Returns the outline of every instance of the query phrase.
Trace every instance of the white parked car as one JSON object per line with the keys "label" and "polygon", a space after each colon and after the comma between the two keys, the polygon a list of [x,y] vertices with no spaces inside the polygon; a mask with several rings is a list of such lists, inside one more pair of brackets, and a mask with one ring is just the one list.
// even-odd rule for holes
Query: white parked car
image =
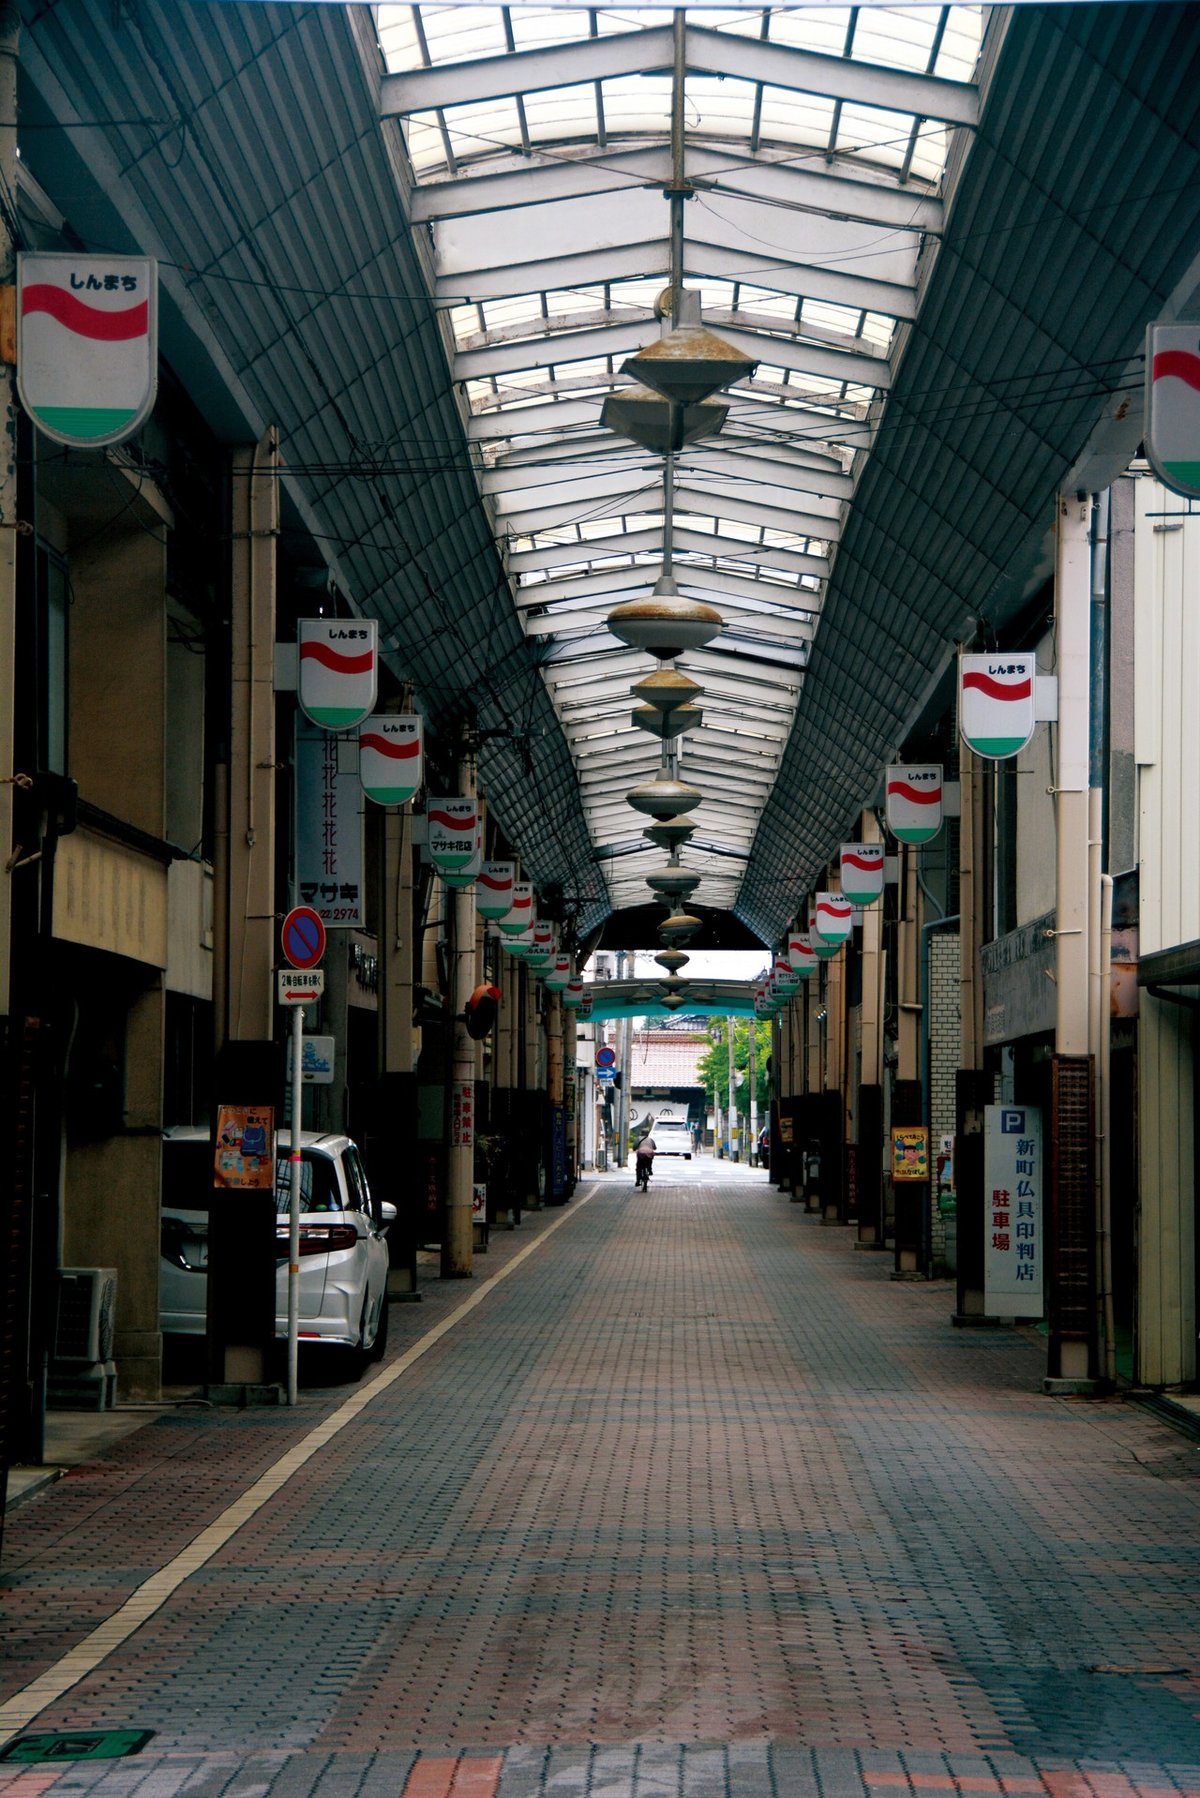
{"label": "white parked car", "polygon": [[[395,1206],[377,1201],[371,1194],[356,1143],[344,1135],[301,1132],[301,1175],[299,1340],[337,1346],[365,1358],[381,1357],[387,1338],[387,1281],[389,1260],[385,1232],[396,1216]],[[212,1148],[207,1128],[183,1126],[166,1131],[163,1141],[160,1282],[160,1326],[163,1332],[202,1336],[206,1328],[209,1201],[212,1190]],[[277,1234],[276,1275],[276,1334],[282,1338],[287,1332],[287,1262],[291,1172],[287,1131],[277,1145],[276,1180]]]}
{"label": "white parked car", "polygon": [[691,1160],[693,1152],[693,1142],[690,1128],[685,1122],[677,1120],[661,1120],[654,1124],[648,1135],[655,1142],[655,1161],[661,1156],[676,1156]]}

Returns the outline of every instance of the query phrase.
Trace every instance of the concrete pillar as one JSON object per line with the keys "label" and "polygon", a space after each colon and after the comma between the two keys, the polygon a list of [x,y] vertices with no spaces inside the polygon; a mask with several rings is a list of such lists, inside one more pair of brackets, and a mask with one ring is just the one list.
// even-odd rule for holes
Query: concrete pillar
{"label": "concrete pillar", "polygon": [[1091,917],[1089,829],[1091,576],[1091,497],[1059,497],[1055,579],[1055,643],[1058,690],[1055,776],[1056,833],[1055,982],[1056,1013],[1053,1115],[1050,1134],[1049,1327],[1047,1390],[1091,1390],[1096,1379],[1095,1238],[1094,1138],[1092,1120],[1094,1066],[1090,1025],[1089,933]]}
{"label": "concrete pillar", "polygon": [[[450,1120],[445,1227],[442,1240],[441,1271],[442,1278],[467,1278],[473,1273],[473,1206],[477,1045],[466,1031],[465,1012],[470,995],[478,981],[474,886],[446,888],[451,995]],[[458,762],[457,791],[463,798],[475,795],[475,769],[473,753],[464,753]]]}

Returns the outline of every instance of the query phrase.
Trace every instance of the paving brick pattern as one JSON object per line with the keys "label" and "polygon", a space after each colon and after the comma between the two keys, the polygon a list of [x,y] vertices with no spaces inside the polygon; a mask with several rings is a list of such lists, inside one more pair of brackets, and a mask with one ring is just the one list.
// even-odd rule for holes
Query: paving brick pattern
{"label": "paving brick pattern", "polygon": [[[893,1798],[896,1792],[1043,1793],[1050,1798],[1200,1798],[1200,1449],[1131,1405],[1043,1398],[1043,1348],[1030,1333],[951,1329],[952,1289],[890,1282],[884,1258],[853,1254],[848,1231],[824,1230],[759,1178],[728,1185],[658,1181],[646,1197],[616,1178],[310,1461],[120,1649],[37,1720],[38,1730],[133,1727],[157,1732],[137,1760],[0,1774],[0,1793],[82,1790],[146,1794],[405,1794],[405,1798],[532,1798],[536,1794]],[[158,1422],[124,1441],[105,1463],[31,1500],[10,1518],[3,1577],[7,1690],[55,1659],[344,1395],[310,1390],[300,1413],[199,1414]],[[391,1355],[464,1295],[434,1281],[428,1306],[398,1308]],[[497,1245],[489,1273],[546,1222],[543,1214]]]}

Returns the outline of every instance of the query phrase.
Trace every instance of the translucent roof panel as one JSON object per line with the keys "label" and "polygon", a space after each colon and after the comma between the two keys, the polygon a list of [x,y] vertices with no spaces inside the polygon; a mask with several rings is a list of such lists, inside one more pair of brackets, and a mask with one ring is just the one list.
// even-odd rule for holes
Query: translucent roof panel
{"label": "translucent roof panel", "polygon": [[[671,463],[672,572],[681,592],[722,609],[725,630],[684,664],[705,687],[703,723],[677,741],[677,767],[706,793],[684,861],[703,876],[695,903],[731,906],[788,738],[838,541],[915,307],[917,263],[940,222],[939,186],[952,133],[972,121],[979,7],[817,7],[760,11],[699,8],[685,16],[683,278],[707,325],[757,364],[728,391],[725,428],[680,450]],[[660,742],[632,724],[631,685],[654,665],[607,630],[611,605],[649,593],[664,561],[667,515],[664,458],[601,425],[603,402],[630,385],[622,365],[663,330],[655,307],[669,279],[673,24],[670,10],[517,6],[380,6],[377,19],[386,63],[385,109],[399,119],[411,164],[413,223],[428,253],[481,491],[533,655],[577,762],[583,803],[616,905],[644,904],[646,874],[661,865],[624,793],[660,765]]]}

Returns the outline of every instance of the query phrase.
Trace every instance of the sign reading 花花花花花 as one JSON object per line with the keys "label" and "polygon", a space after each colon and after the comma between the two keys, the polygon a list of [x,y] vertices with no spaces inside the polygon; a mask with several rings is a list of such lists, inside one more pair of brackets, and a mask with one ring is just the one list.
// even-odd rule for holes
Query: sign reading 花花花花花
{"label": "sign reading \u82b1\u82b1\u82b1\u82b1\u82b1", "polygon": [[17,383],[20,402],[44,436],[69,447],[100,448],[124,442],[146,421],[154,405],[157,385],[157,265],[151,258],[37,253],[22,253],[17,266]]}

